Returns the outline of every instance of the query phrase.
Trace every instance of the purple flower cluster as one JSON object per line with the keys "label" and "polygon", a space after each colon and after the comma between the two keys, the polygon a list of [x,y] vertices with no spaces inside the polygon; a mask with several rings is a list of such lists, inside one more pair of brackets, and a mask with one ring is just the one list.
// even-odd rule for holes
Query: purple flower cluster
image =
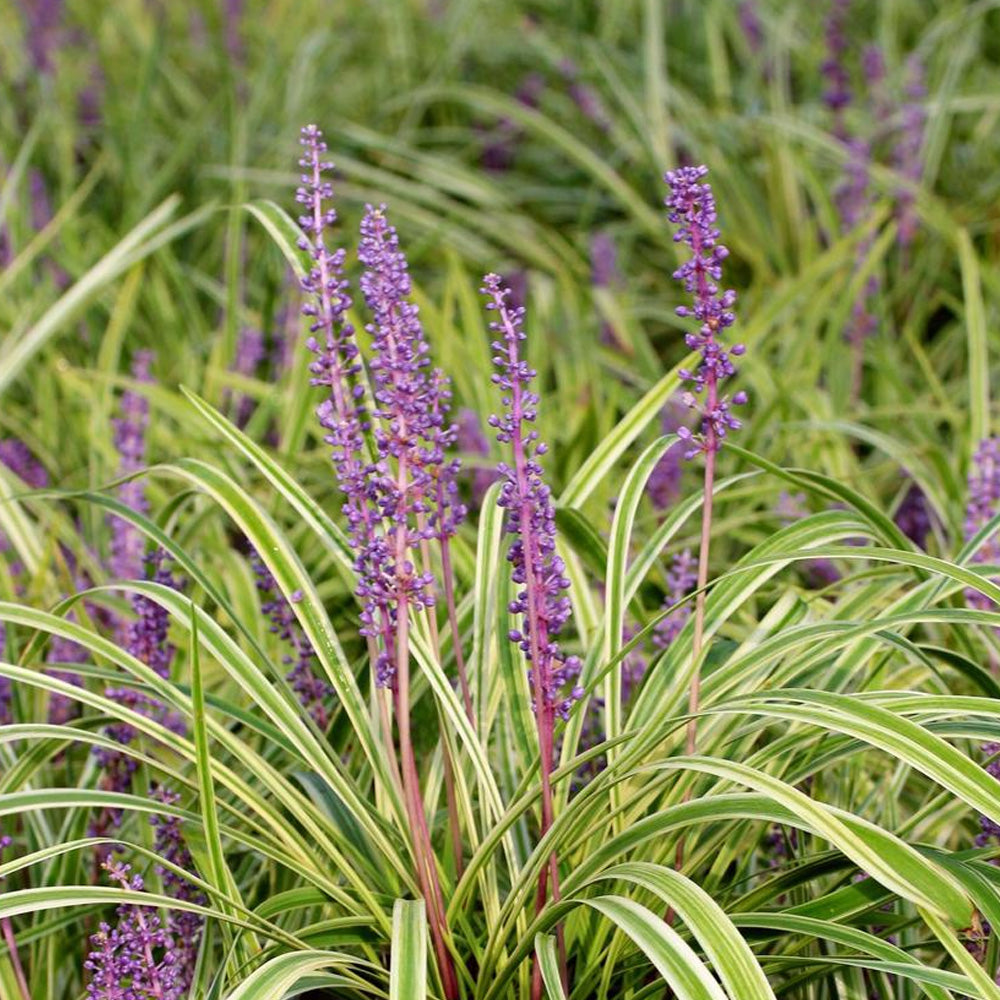
{"label": "purple flower cluster", "polygon": [[298,246],[311,254],[313,265],[300,284],[308,297],[301,312],[310,319],[310,335],[306,345],[316,358],[310,365],[311,385],[325,387],[329,394],[316,409],[319,421],[326,433],[323,440],[332,447],[331,458],[345,500],[342,509],[347,521],[349,539],[355,554],[354,568],[359,580],[358,596],[362,599],[361,633],[372,638],[383,637],[384,647],[375,666],[380,686],[392,683],[395,607],[382,598],[392,592],[392,580],[385,568],[389,555],[385,538],[380,535],[378,496],[375,467],[364,458],[364,436],[371,423],[363,401],[363,388],[355,381],[362,368],[353,325],[345,318],[352,304],[344,271],[345,250],[326,248],[325,233],[337,220],[336,210],[329,203],[333,195],[332,185],[323,176],[334,165],[324,159],[327,147],[320,130],[314,124],[302,128],[301,184],[295,197],[305,210],[298,220],[303,233]]}
{"label": "purple flower cluster", "polygon": [[[236,374],[249,378],[254,377],[263,361],[268,357],[263,335],[259,329],[249,327],[241,330],[237,342],[235,355],[231,367]],[[255,401],[251,398],[240,394],[238,398],[234,418],[236,425],[241,428],[245,427],[255,408]]]}
{"label": "purple flower cluster", "polygon": [[[399,248],[397,232],[387,221],[385,205],[375,208],[368,206],[362,223],[358,257],[365,269],[359,285],[374,320],[366,328],[373,338],[371,367],[376,405],[374,430],[382,495],[379,502],[382,515],[398,526],[407,525],[406,548],[417,545],[421,538],[453,536],[466,511],[457,500],[457,461],[446,461],[445,454],[455,441],[457,429],[447,422],[451,393],[449,378],[439,370],[429,371],[429,349],[416,306],[410,301],[411,285],[406,258]],[[397,565],[396,577],[414,581],[410,601],[419,605],[429,603],[427,589],[433,581],[405,570],[401,576]]]}
{"label": "purple flower cluster", "polygon": [[932,514],[926,496],[916,483],[911,483],[898,507],[894,516],[895,523],[905,535],[921,548],[926,548],[926,542],[933,526]]}
{"label": "purple flower cluster", "polygon": [[[701,352],[701,361],[696,371],[681,370],[681,377],[691,385],[684,401],[701,415],[701,428],[697,433],[684,426],[676,432],[688,444],[687,459],[699,454],[718,451],[728,431],[738,429],[742,424],[731,412],[731,405],[743,405],[747,395],[740,390],[730,399],[719,394],[720,383],[736,373],[730,356],[741,356],[745,351],[743,344],[735,344],[727,351],[718,338],[720,333],[736,321],[732,308],[737,298],[733,290],[720,291],[717,284],[722,278],[722,264],[729,251],[718,242],[714,196],[710,185],[701,181],[709,173],[706,166],[697,166],[668,171],[664,177],[671,191],[666,199],[669,221],[678,227],[673,241],[686,243],[693,253],[673,274],[693,298],[693,306],[679,306],[676,311],[679,317],[693,317],[699,324],[698,332],[688,333],[685,338],[688,348]],[[696,400],[703,392],[704,402]]]}
{"label": "purple flower cluster", "polygon": [[520,355],[520,344],[526,339],[522,327],[524,309],[507,305],[508,291],[497,274],[487,274],[481,292],[487,297],[486,308],[498,315],[489,328],[504,338],[493,342],[494,363],[500,371],[491,377],[501,390],[504,414],[488,418],[499,442],[511,446],[514,456],[513,466],[502,463],[497,467],[503,483],[499,503],[507,512],[505,530],[514,537],[507,556],[513,567],[512,579],[521,589],[509,605],[510,613],[522,615],[522,629],[510,631],[510,639],[520,645],[531,665],[533,687],[545,700],[535,711],[546,709],[566,718],[573,701],[581,697],[582,689],[574,685],[567,695],[565,689],[579,673],[579,659],[564,654],[556,641],[570,614],[570,602],[565,593],[569,585],[562,559],[556,554],[554,505],[538,459],[547,451],[536,430],[524,426],[535,422],[538,397],[530,388],[535,373]]}
{"label": "purple flower cluster", "polygon": [[744,37],[751,51],[756,54],[762,49],[764,42],[764,32],[755,0],[740,0],[738,8],[738,19]]}
{"label": "purple flower cluster", "polygon": [[[448,421],[451,393],[449,381],[441,371],[430,371],[429,350],[412,296],[407,262],[383,206],[366,208],[357,255],[364,269],[360,286],[373,320],[365,329],[373,337],[371,369],[375,400],[371,415],[364,409],[362,388],[356,383],[362,367],[352,328],[344,316],[351,303],[343,273],[344,251],[327,251],[323,232],[336,220],[336,212],[327,206],[333,187],[322,176],[332,166],[323,159],[327,146],[315,125],[303,129],[302,183],[296,198],[310,210],[299,219],[304,233],[300,246],[309,250],[315,263],[302,286],[311,298],[302,311],[312,318],[309,347],[317,357],[311,366],[312,384],[326,386],[330,393],[317,410],[345,498],[344,509],[359,582],[356,594],[362,599],[362,634],[384,641],[375,669],[379,685],[392,686],[395,668],[393,643],[399,606],[423,608],[434,604],[433,576],[415,567],[412,552],[429,539],[450,539],[465,514],[457,488],[458,461],[446,459],[446,452],[454,443],[458,429]],[[371,429],[376,451],[374,463],[364,459],[363,434]]]}
{"label": "purple flower cluster", "polygon": [[49,484],[49,477],[47,471],[30,450],[23,442],[15,438],[0,439],[0,462],[23,481],[30,489],[45,489]]}
{"label": "purple flower cluster", "polygon": [[602,132],[609,132],[611,125],[611,119],[598,92],[592,87],[580,79],[579,67],[570,59],[565,59],[560,65],[560,71],[567,88],[568,94],[580,112]]}
{"label": "purple flower cluster", "polygon": [[[127,389],[121,397],[121,415],[113,420],[114,442],[119,455],[119,476],[135,476],[118,486],[118,496],[122,503],[138,513],[147,514],[149,509],[142,480],[137,475],[146,465],[146,432],[149,420],[149,403],[144,394]],[[112,518],[111,551],[111,570],[114,575],[122,579],[136,578],[143,567],[144,536],[134,525],[119,518]],[[132,376],[136,382],[151,383],[152,352],[140,350],[133,359]]]}
{"label": "purple flower cluster", "polygon": [[[158,603],[142,594],[134,594],[131,600],[134,617],[130,622],[118,622],[118,630],[126,650],[166,680],[169,676],[175,648],[168,642],[169,614]],[[172,575],[168,553],[160,550],[145,556],[143,534],[123,521],[114,534],[112,557],[114,571],[121,576],[137,576],[145,570],[145,575],[156,583],[176,589],[180,586]],[[122,397],[122,416],[115,421],[115,440],[120,452],[120,470],[124,475],[142,468],[145,461],[145,432],[148,421],[148,404],[143,396],[127,392]],[[137,738],[137,730],[127,722],[118,721],[106,728],[105,734],[124,749],[95,748],[95,756],[102,771],[102,786],[109,791],[126,792],[130,790],[138,763],[125,749]],[[105,696],[130,710],[156,721],[177,733],[186,732],[185,721],[157,699],[127,686],[114,686],[105,689]],[[135,479],[120,487],[120,498],[134,510],[147,513],[148,505],[142,480]],[[122,823],[122,810],[106,809],[93,821],[92,832],[99,835]],[[151,356],[144,352],[136,357],[132,375],[141,381],[148,381]]]}
{"label": "purple flower cluster", "polygon": [[[655,510],[662,512],[668,510],[680,495],[683,472],[683,454],[680,448],[672,446],[660,459],[651,473],[647,483],[646,492]],[[661,429],[663,434],[677,434],[684,427],[688,410],[682,398],[676,396],[667,402],[661,414]]]}
{"label": "purple flower cluster", "polygon": [[691,608],[689,602],[674,608],[695,588],[697,577],[697,562],[690,551],[686,549],[675,555],[666,576],[666,593],[662,609],[673,608],[671,612],[654,625],[653,643],[656,648],[665,649],[676,639],[690,616]]}
{"label": "purple flower cluster", "polygon": [[[83,663],[87,661],[89,655],[86,649],[73,641],[56,635],[51,641],[47,662],[62,664]],[[49,696],[48,719],[52,725],[65,725],[79,713],[79,703],[71,697],[62,693],[54,692]],[[83,687],[83,681],[79,674],[63,670],[47,670],[47,674],[78,687]]]}
{"label": "purple flower cluster", "polygon": [[[186,995],[188,985],[184,982],[182,961],[174,938],[162,924],[154,908],[123,903],[118,909],[116,927],[102,922],[97,932],[90,937],[91,950],[84,964],[91,977],[86,993],[90,1000],[179,1000]],[[140,892],[145,889],[141,876],[130,874],[130,865],[108,860],[103,865],[111,880],[125,889]]]}
{"label": "purple flower cluster", "polygon": [[[284,656],[284,663],[291,667],[287,678],[302,704],[321,728],[325,728],[329,717],[326,705],[333,693],[332,687],[316,676],[313,670],[315,652],[301,627],[289,602],[285,599],[272,575],[256,550],[250,553],[250,562],[254,572],[256,585],[262,599],[262,610],[271,623],[270,631],[292,647],[293,655]],[[293,599],[302,596],[293,594]]]}
{"label": "purple flower cluster", "polygon": [[[169,613],[158,603],[143,595],[135,595],[131,601],[136,618],[128,625],[126,645],[127,650],[165,679],[169,677],[170,666],[174,653],[174,647],[168,643]],[[145,558],[148,576],[153,582],[179,590],[179,585],[172,575],[169,556],[162,550],[158,550]]]}
{"label": "purple flower cluster", "polygon": [[[504,172],[511,168],[515,159],[517,146],[522,134],[520,126],[508,117],[503,117],[492,131],[487,133],[487,139],[482,151],[482,163],[486,169],[495,172]],[[544,77],[537,73],[530,73],[522,81],[516,90],[515,97],[518,102],[528,108],[536,108],[546,84]]]}
{"label": "purple flower cluster", "polygon": [[[199,914],[183,910],[171,910],[168,915],[167,930],[174,942],[174,963],[180,968],[179,979],[185,993],[189,987],[194,973],[204,920]],[[183,838],[180,819],[175,816],[155,814],[149,820],[154,829],[154,849],[159,856],[184,871],[193,872],[195,868],[192,856]],[[156,870],[161,879],[165,894],[179,901],[204,905],[207,901],[203,893],[188,879],[159,864]],[[160,785],[152,794],[167,806],[174,806],[179,800],[179,795]]]}
{"label": "purple flower cluster", "polygon": [[[806,560],[801,564],[802,570],[810,585],[816,587],[828,586],[840,580],[841,575],[835,564],[827,558]],[[789,524],[807,515],[808,512],[805,507],[805,495],[801,493],[793,495],[783,491],[779,496],[776,506],[776,512],[783,523]]]}
{"label": "purple flower cluster", "polygon": [[850,79],[845,59],[850,46],[847,36],[847,22],[850,11],[851,0],[833,0],[825,24],[825,40],[827,56],[821,67],[821,71],[827,82],[827,87],[823,96],[824,102],[836,115],[835,127],[834,131],[838,138],[845,139],[846,133],[843,117],[844,109],[851,103]]}
{"label": "purple flower cluster", "polygon": [[773,868],[779,867],[794,856],[793,852],[798,848],[798,831],[793,827],[785,828],[775,823],[763,838],[762,847],[769,866]]}
{"label": "purple flower cluster", "polygon": [[[988,847],[991,841],[1000,841],[1000,825],[985,816],[980,816],[980,832],[974,840],[977,847]],[[995,779],[1000,780],[1000,743],[991,742],[981,745],[981,751],[990,758],[983,766],[986,771]]]}
{"label": "purple flower cluster", "polygon": [[[981,441],[975,453],[968,477],[968,495],[964,526],[964,535],[966,542],[980,531],[988,522],[1000,512],[1000,437],[988,437]],[[1000,539],[995,533],[978,549],[972,559],[973,563],[1000,564]],[[989,609],[993,602],[977,591],[970,589],[966,591],[966,599],[971,606],[982,609]]]}
{"label": "purple flower cluster", "polygon": [[34,71],[39,74],[48,74],[53,70],[52,54],[60,46],[63,36],[63,21],[65,0],[20,0],[26,23],[27,35],[26,39],[28,52]]}
{"label": "purple flower cluster", "polygon": [[[618,263],[617,248],[611,235],[605,231],[598,231],[592,234],[590,241],[591,283],[595,289],[610,289],[619,286],[622,281]],[[601,326],[600,337],[601,343],[612,347],[621,345],[621,339],[618,333],[610,323],[604,321]]]}

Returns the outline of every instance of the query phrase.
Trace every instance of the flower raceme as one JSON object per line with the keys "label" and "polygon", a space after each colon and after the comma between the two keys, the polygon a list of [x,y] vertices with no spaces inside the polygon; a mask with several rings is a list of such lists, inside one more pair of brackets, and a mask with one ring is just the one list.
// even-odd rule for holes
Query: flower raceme
{"label": "flower raceme", "polygon": [[507,510],[506,531],[514,537],[507,556],[513,565],[513,581],[522,588],[510,605],[511,613],[522,615],[522,628],[510,632],[510,638],[520,646],[530,663],[534,691],[544,699],[535,712],[553,711],[565,719],[573,702],[581,696],[582,690],[575,685],[568,693],[564,690],[580,670],[577,657],[566,657],[555,640],[570,615],[570,602],[565,593],[569,585],[562,560],[555,551],[555,508],[538,460],[548,449],[536,430],[525,427],[535,422],[538,396],[529,389],[535,373],[520,355],[520,344],[526,339],[522,327],[524,308],[507,305],[508,291],[497,274],[487,274],[481,291],[487,298],[486,308],[498,315],[489,328],[504,338],[493,342],[494,363],[499,370],[491,378],[502,391],[503,414],[489,417],[499,443],[511,446],[514,464],[501,463],[498,467],[502,482],[499,504]]}
{"label": "flower raceme", "polygon": [[[459,463],[446,460],[445,451],[454,441],[456,430],[446,423],[451,392],[444,374],[429,371],[429,350],[411,293],[407,263],[383,206],[366,208],[357,255],[364,269],[360,287],[373,321],[365,328],[372,338],[371,372],[374,400],[370,413],[364,404],[363,367],[353,328],[345,316],[351,304],[344,272],[344,250],[328,251],[324,234],[337,218],[329,203],[333,187],[322,177],[330,168],[322,133],[313,125],[302,130],[302,182],[296,198],[306,209],[299,221],[304,233],[299,245],[310,253],[314,264],[301,284],[309,299],[302,311],[310,318],[311,382],[329,390],[317,411],[341,486],[361,605],[361,632],[371,640],[377,684],[392,691],[398,741],[398,765],[412,841],[417,880],[428,908],[428,921],[446,999],[455,1000],[459,994],[458,978],[449,946],[444,903],[424,807],[411,737],[409,693],[410,613],[433,608],[435,596],[427,543],[438,539],[449,611],[458,644],[447,542],[464,513],[457,499],[455,479]],[[456,654],[467,710],[471,707],[461,659]],[[375,454],[368,457],[365,438],[370,430]],[[386,736],[394,754],[390,720],[386,719]]]}
{"label": "flower raceme", "polygon": [[729,251],[718,242],[719,232],[715,227],[716,209],[711,185],[701,182],[709,171],[704,165],[668,171],[665,176],[670,191],[666,201],[669,221],[676,226],[674,241],[686,243],[692,254],[673,274],[692,297],[693,305],[676,307],[677,315],[683,318],[692,317],[699,323],[698,331],[687,333],[685,340],[689,348],[701,352],[701,362],[695,371],[682,370],[679,375],[690,385],[685,397],[686,404],[701,415],[701,427],[696,432],[682,426],[677,432],[688,447],[686,457],[717,452],[728,431],[738,429],[742,424],[731,412],[731,406],[746,403],[746,394],[740,390],[730,399],[719,394],[719,387],[725,379],[736,373],[730,356],[741,356],[746,349],[740,343],[726,350],[719,338],[722,331],[734,323],[735,291],[720,291],[718,284],[722,277],[722,264]]}

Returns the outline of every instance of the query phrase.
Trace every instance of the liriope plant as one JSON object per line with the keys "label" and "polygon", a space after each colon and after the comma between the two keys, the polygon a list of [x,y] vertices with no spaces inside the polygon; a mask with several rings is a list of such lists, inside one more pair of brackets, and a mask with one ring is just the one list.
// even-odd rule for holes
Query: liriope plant
{"label": "liriope plant", "polygon": [[[496,335],[500,474],[463,527],[446,379],[435,373],[398,242],[382,208],[366,212],[359,254],[372,350],[362,349],[346,276],[354,262],[326,245],[334,222],[319,130],[306,130],[301,224],[272,207],[257,213],[303,282],[320,419],[342,499],[322,505],[296,480],[289,455],[263,447],[195,392],[182,390],[185,411],[220,452],[139,468],[134,395],[125,395],[118,432],[122,479],[115,491],[60,492],[3,469],[3,528],[31,580],[70,579],[65,598],[46,610],[12,592],[0,605],[5,634],[0,815],[4,836],[0,983],[9,995],[276,998],[285,996],[616,997],[932,996],[998,997],[994,927],[1000,915],[990,830],[977,844],[977,815],[1000,825],[1000,787],[976,748],[1000,741],[999,690],[988,666],[1000,619],[989,551],[998,524],[994,444],[981,446],[963,542],[930,556],[866,495],[826,473],[781,465],[734,441],[710,447],[719,396],[702,403],[703,439],[681,430],[636,447],[677,391],[683,371],[665,373],[556,490],[533,422],[547,402],[531,364],[530,320],[496,274],[482,282]],[[675,557],[691,537],[721,535],[747,506],[778,507],[779,492],[796,498],[797,512],[709,572],[706,541],[695,586],[679,584]],[[720,457],[703,487],[644,520],[649,481],[683,447]],[[93,552],[64,549],[66,511],[88,509],[109,521],[122,562],[108,575]],[[153,515],[138,482],[156,483],[167,499]],[[613,513],[593,503],[612,481]],[[713,266],[696,240],[692,268]],[[817,564],[828,566],[821,588],[807,585]]]}

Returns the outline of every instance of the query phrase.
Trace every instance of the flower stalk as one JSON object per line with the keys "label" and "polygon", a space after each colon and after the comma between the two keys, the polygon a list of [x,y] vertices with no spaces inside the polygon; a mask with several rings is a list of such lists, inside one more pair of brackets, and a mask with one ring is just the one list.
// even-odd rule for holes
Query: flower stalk
{"label": "flower stalk", "polygon": [[725,350],[719,335],[736,320],[732,309],[736,299],[735,291],[718,288],[728,250],[718,242],[715,202],[711,186],[701,181],[709,171],[704,165],[668,171],[664,177],[671,191],[666,200],[669,221],[677,227],[673,240],[687,244],[693,254],[673,273],[693,299],[693,306],[679,306],[676,311],[681,318],[694,318],[699,324],[698,331],[685,335],[688,348],[701,352],[701,361],[696,371],[681,370],[680,375],[689,385],[684,401],[700,415],[700,428],[697,432],[681,426],[677,435],[688,444],[687,458],[705,455],[702,519],[692,646],[693,671],[689,694],[689,719],[686,736],[686,752],[691,755],[696,749],[705,608],[707,578],[710,549],[717,454],[728,431],[738,429],[742,424],[731,412],[731,406],[746,403],[746,393],[739,391],[730,399],[719,391],[723,382],[736,373],[730,356],[740,356],[746,351],[742,343]]}
{"label": "flower stalk", "polygon": [[[503,481],[499,503],[507,511],[506,532],[515,536],[507,555],[513,567],[512,580],[522,588],[508,607],[511,613],[521,615],[522,629],[512,629],[508,637],[520,646],[528,660],[540,755],[541,807],[540,835],[544,838],[553,823],[553,799],[551,781],[554,759],[555,717],[567,718],[572,704],[583,692],[575,683],[567,695],[565,688],[573,682],[581,667],[577,658],[564,656],[556,640],[570,613],[565,567],[556,552],[554,507],[538,459],[548,451],[537,430],[526,428],[536,420],[538,397],[529,387],[536,374],[520,356],[524,308],[507,304],[509,292],[497,274],[487,274],[482,288],[488,310],[497,314],[489,329],[503,337],[492,344],[497,372],[491,377],[503,394],[504,415],[489,417],[498,441],[510,447],[514,465],[501,464],[498,469]],[[543,910],[550,892],[554,902],[560,899],[557,853],[553,850],[539,874],[535,913]],[[532,995],[537,1000],[543,987],[537,961],[533,970]],[[566,985],[566,964],[560,929],[559,944],[562,979]]]}

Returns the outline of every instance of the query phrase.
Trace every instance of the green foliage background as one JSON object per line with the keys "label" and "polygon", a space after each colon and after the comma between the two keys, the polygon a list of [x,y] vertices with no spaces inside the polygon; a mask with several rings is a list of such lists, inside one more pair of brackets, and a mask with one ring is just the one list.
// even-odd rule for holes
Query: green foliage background
{"label": "green foliage background", "polygon": [[[0,525],[24,574],[0,573],[16,724],[0,728],[0,820],[16,841],[1,869],[0,915],[12,916],[34,998],[82,996],[85,937],[122,893],[93,884],[88,817],[110,802],[89,753],[111,717],[127,718],[150,737],[122,836],[136,865],[151,870],[148,783],[169,775],[211,911],[195,995],[209,998],[433,996],[403,817],[384,769],[328,450],[317,438],[303,342],[276,384],[230,371],[240,330],[284,331],[297,305],[293,217],[298,127],[315,120],[329,137],[344,243],[350,245],[365,201],[387,201],[409,256],[434,360],[454,376],[457,400],[485,415],[495,407],[478,282],[485,269],[527,272],[529,353],[543,387],[540,420],[573,588],[574,650],[584,656],[588,691],[604,697],[622,663],[622,621],[653,628],[670,556],[697,540],[700,502],[697,462],[685,473],[681,501],[662,519],[643,497],[659,415],[685,362],[675,246],[662,209],[662,171],[688,159],[710,166],[738,310],[747,426],[722,453],[708,610],[709,651],[698,757],[682,756],[691,630],[655,661],[606,748],[612,765],[571,797],[583,711],[565,727],[557,820],[547,843],[536,842],[537,756],[524,673],[508,646],[500,514],[489,504],[463,531],[456,555],[478,718],[473,732],[449,683],[451,650],[437,663],[419,626],[414,714],[421,719],[423,780],[467,997],[525,997],[536,947],[551,998],[560,996],[551,933],[561,920],[573,964],[571,999],[662,996],[664,978],[677,997],[998,997],[996,936],[976,937],[980,921],[1000,922],[996,848],[974,849],[980,813],[1000,822],[1000,786],[982,770],[980,744],[1000,739],[997,613],[967,608],[966,587],[1000,600],[987,571],[965,565],[991,529],[964,543],[965,478],[976,443],[992,432],[1000,268],[1000,12],[994,2],[898,0],[855,6],[852,66],[868,41],[886,52],[888,92],[899,95],[908,56],[924,61],[929,87],[918,237],[907,259],[896,249],[894,205],[904,181],[880,152],[872,211],[854,231],[839,236],[833,194],[846,160],[821,100],[824,4],[759,3],[766,42],[755,52],[740,29],[738,4],[721,0],[617,0],[613,3],[248,1],[235,42],[216,3],[69,2],[51,71],[32,70],[18,7],[0,2],[0,218],[12,253],[0,277],[0,435],[22,438],[47,467],[54,489],[35,495],[0,466]],[[171,611],[179,661],[168,684],[116,647],[78,599],[71,560],[94,580],[93,605],[126,606],[106,572],[116,464],[110,425],[136,349],[156,350],[148,483],[153,513],[141,528],[171,551],[189,583],[185,596],[133,581]],[[304,592],[296,610],[339,697],[329,731],[321,734],[296,705],[238,536],[261,550],[285,594]],[[41,671],[49,634],[70,636],[92,651],[81,719],[59,731],[44,724],[46,699],[61,683]],[[844,324],[868,272],[880,274],[879,331],[866,345],[862,399],[852,403]],[[190,720],[191,737],[169,734],[102,695],[123,670]],[[466,858],[462,877],[448,846],[442,791],[444,740],[454,754]],[[926,494],[935,524],[924,553],[891,520],[912,482]],[[565,900],[533,918],[533,885],[551,845],[562,858]],[[615,239],[622,280],[593,289],[589,245],[597,230]],[[599,97],[608,121],[595,123],[572,99],[565,60]],[[773,868],[760,843],[775,824],[798,831],[787,861]],[[843,579],[821,592],[810,587],[804,562],[831,557]],[[39,231],[32,217],[31,174],[42,177],[55,214]],[[788,525],[775,513],[780,492],[804,493],[809,515]],[[244,436],[226,421],[237,393],[259,403]],[[510,169],[484,170],[484,147],[509,139]],[[872,106],[854,105],[847,121],[862,134],[873,127]],[[531,73],[545,81],[534,108],[516,98]],[[7,951],[0,951],[0,995],[17,995]],[[683,872],[672,869],[678,839],[686,841]]]}

